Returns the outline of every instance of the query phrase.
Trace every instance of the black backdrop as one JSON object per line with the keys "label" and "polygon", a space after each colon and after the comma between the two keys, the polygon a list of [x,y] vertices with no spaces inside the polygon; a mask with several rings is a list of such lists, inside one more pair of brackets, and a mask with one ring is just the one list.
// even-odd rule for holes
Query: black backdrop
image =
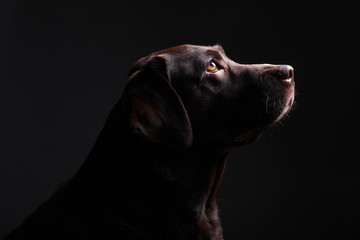
{"label": "black backdrop", "polygon": [[0,62],[0,238],[20,223],[27,214],[49,197],[59,183],[71,177],[83,162],[94,143],[112,107],[120,97],[127,72],[135,60],[151,52],[183,43],[205,45],[222,44],[230,58],[241,63],[285,63],[294,66],[297,91],[296,106],[286,121],[275,129],[267,131],[258,142],[233,152],[218,196],[223,224],[225,239],[345,239],[360,238],[359,211],[360,167],[358,153],[360,83],[359,74],[359,7],[340,1],[328,1],[325,5],[308,0],[299,3],[268,1],[264,4],[256,1],[175,1],[157,0],[140,2],[106,1],[79,3],[37,3],[31,1],[4,1],[0,3],[0,27],[1,31]]}

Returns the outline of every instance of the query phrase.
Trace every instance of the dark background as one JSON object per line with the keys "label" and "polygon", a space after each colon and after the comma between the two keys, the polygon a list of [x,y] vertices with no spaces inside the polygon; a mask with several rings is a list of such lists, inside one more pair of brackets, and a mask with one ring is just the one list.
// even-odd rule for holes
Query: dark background
{"label": "dark background", "polygon": [[360,168],[358,152],[359,144],[359,106],[360,94],[359,63],[359,4],[350,5],[343,1],[327,1],[322,4],[311,1],[288,2],[262,1],[173,1],[159,0],[141,2],[105,1],[81,3],[36,3],[32,1],[6,1],[0,2],[0,27],[1,31],[0,62],[0,238],[22,222],[23,218],[50,196],[58,184],[71,177],[85,160],[97,137],[111,109],[120,97],[128,69],[137,59],[154,51],[185,43],[204,45],[222,44],[229,57],[240,63],[285,63],[294,66],[297,90],[296,105],[289,118],[275,129],[268,130],[258,142],[233,152],[218,196],[223,224],[225,239],[360,239],[359,210]]}

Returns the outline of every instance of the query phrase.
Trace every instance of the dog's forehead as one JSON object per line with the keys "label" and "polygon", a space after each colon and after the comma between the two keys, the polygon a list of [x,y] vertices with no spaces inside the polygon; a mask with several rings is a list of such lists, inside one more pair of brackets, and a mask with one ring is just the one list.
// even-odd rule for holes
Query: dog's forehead
{"label": "dog's forehead", "polygon": [[216,55],[224,57],[226,57],[225,51],[224,50],[221,45],[207,46],[184,44],[186,45],[181,45],[173,47],[157,52],[154,53],[154,55],[163,56],[168,55],[166,56],[182,57],[180,58],[189,57],[195,57],[201,55]]}

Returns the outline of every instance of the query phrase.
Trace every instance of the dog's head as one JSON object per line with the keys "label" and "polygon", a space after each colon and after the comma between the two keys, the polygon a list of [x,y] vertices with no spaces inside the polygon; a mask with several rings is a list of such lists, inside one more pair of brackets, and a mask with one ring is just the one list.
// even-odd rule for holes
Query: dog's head
{"label": "dog's head", "polygon": [[193,144],[200,144],[228,149],[254,141],[263,130],[281,120],[290,110],[294,101],[294,72],[292,67],[288,65],[276,65],[264,64],[248,65],[236,63],[227,57],[222,47],[217,45],[211,47],[188,45],[182,45],[153,53],[137,61],[129,73],[129,78],[121,101],[127,112],[130,125],[137,134],[148,140],[171,146],[178,146],[187,148]]}

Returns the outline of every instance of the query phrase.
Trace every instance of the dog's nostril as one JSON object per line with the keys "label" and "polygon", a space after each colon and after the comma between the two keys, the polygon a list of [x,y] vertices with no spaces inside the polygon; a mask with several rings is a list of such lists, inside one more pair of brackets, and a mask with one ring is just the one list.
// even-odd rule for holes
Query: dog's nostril
{"label": "dog's nostril", "polygon": [[293,68],[289,65],[283,65],[281,66],[280,66],[276,73],[276,74],[280,81],[281,80],[291,81],[292,80],[294,76],[294,72]]}

